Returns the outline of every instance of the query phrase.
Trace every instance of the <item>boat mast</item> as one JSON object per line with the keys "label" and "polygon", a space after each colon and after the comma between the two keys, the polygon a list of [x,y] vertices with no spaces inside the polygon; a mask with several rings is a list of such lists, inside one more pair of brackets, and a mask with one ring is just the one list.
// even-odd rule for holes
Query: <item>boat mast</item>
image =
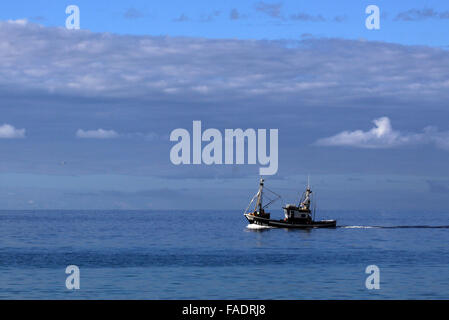
{"label": "boat mast", "polygon": [[262,212],[262,195],[264,183],[264,181],[261,177],[260,182],[258,194],[256,205],[254,210],[257,211],[257,208],[259,208],[259,213]]}
{"label": "boat mast", "polygon": [[308,175],[307,187],[305,192],[302,195],[300,200],[299,207],[306,210],[310,210],[311,198],[312,190],[311,192],[310,185],[310,176]]}

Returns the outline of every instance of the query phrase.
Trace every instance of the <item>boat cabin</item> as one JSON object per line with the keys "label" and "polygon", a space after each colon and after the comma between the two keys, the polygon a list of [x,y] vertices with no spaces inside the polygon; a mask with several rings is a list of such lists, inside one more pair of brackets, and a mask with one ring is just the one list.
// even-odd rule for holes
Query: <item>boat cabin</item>
{"label": "boat cabin", "polygon": [[307,222],[312,220],[312,213],[310,209],[311,201],[311,196],[312,192],[309,185],[308,185],[306,190],[303,194],[300,201],[299,205],[297,206],[293,204],[287,204],[284,208],[283,206],[285,216],[285,220],[299,220]]}
{"label": "boat cabin", "polygon": [[292,204],[288,204],[284,207],[283,207],[286,220],[287,219],[306,219],[311,218],[311,211],[306,209],[303,209]]}

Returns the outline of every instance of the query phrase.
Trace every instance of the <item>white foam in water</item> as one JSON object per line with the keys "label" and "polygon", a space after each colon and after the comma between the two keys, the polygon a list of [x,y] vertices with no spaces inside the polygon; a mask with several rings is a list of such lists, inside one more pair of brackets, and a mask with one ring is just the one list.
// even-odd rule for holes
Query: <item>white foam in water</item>
{"label": "white foam in water", "polygon": [[364,229],[377,228],[379,227],[371,226],[342,226],[342,228],[348,228],[353,229],[351,228],[358,229]]}
{"label": "white foam in water", "polygon": [[266,226],[255,224],[250,224],[246,226],[248,227],[246,228],[254,230],[263,229],[267,229],[274,228],[270,226]]}

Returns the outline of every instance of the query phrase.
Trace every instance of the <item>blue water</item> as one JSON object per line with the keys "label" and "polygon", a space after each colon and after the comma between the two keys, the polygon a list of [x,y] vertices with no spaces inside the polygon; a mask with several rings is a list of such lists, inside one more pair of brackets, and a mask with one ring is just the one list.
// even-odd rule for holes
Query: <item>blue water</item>
{"label": "blue water", "polygon": [[[335,229],[289,230],[281,229],[249,230],[241,212],[232,211],[0,211],[0,299],[449,299],[449,213],[341,212],[325,212],[321,218],[337,218],[339,227]],[[68,290],[65,286],[65,267],[74,264],[81,269],[81,290]],[[365,268],[373,264],[380,268],[380,290],[368,290],[365,286],[366,277]],[[421,226],[414,229],[406,226]]]}

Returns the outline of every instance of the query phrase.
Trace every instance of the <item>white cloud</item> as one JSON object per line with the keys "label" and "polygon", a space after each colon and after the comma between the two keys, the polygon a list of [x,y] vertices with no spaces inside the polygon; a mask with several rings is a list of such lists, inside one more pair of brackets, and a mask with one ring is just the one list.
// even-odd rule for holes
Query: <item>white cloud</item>
{"label": "white cloud", "polygon": [[127,138],[134,138],[143,139],[147,141],[155,141],[161,139],[163,139],[160,135],[154,132],[145,133],[139,132],[130,132],[132,133],[128,133],[120,134],[120,137]]}
{"label": "white cloud", "polygon": [[13,20],[11,19],[7,21],[8,23],[13,24],[24,26],[25,25],[29,22],[28,21],[27,19],[19,19]]}
{"label": "white cloud", "polygon": [[134,8],[130,8],[124,13],[124,17],[127,19],[136,19],[144,17],[144,14],[140,11]]}
{"label": "white cloud", "polygon": [[101,129],[93,130],[86,130],[78,129],[75,135],[79,138],[102,139],[108,139],[115,138],[119,137],[119,135],[116,131],[112,130],[106,130],[99,128]]}
{"label": "white cloud", "polygon": [[[353,106],[369,108],[387,100],[389,104],[423,108],[431,104],[440,105],[449,98],[449,51],[421,46],[408,46],[379,42],[332,39],[308,39],[300,41],[270,41],[176,37],[127,36],[81,30],[73,32],[64,28],[44,27],[33,23],[21,21],[0,22],[0,90],[4,94],[14,94],[26,92],[100,98],[131,98],[135,100],[188,102],[247,99],[255,103],[258,97],[262,103],[268,99],[296,105]],[[272,15],[279,15],[280,4],[267,5],[260,2],[259,7]]]}
{"label": "white cloud", "polygon": [[388,148],[413,144],[433,144],[439,148],[449,150],[449,132],[441,132],[435,127],[430,126],[423,129],[422,133],[406,133],[395,130],[392,127],[390,119],[387,117],[383,117],[373,120],[375,127],[368,131],[357,130],[355,131],[345,131],[330,137],[320,139],[314,144],[322,146],[346,146],[362,148]]}
{"label": "white cloud", "polygon": [[25,129],[17,129],[13,126],[8,124],[4,124],[0,126],[0,138],[7,139],[20,138],[24,138],[25,136]]}

